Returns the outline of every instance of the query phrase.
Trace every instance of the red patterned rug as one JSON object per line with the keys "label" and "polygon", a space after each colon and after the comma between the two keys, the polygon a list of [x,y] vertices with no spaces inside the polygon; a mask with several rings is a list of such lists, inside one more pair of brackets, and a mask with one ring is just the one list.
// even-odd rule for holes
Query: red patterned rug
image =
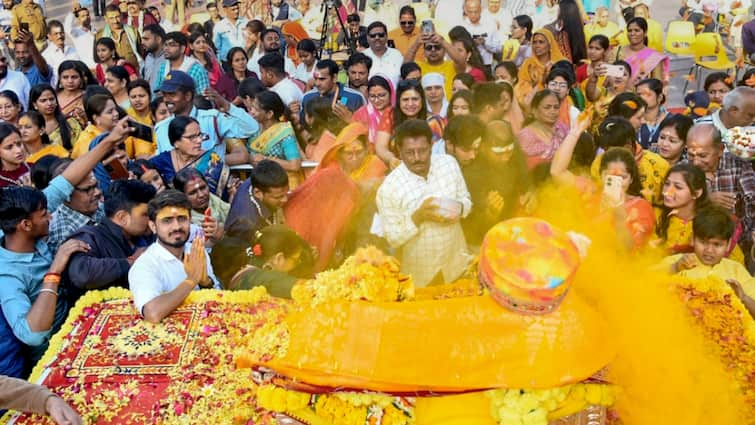
{"label": "red patterned rug", "polygon": [[[45,385],[69,402],[88,424],[156,424],[179,423],[214,424],[252,424],[251,418],[260,414],[255,408],[249,370],[236,370],[234,356],[249,335],[266,323],[282,320],[288,307],[284,301],[267,297],[263,291],[243,291],[235,292],[201,291],[192,294],[185,304],[157,326],[144,321],[136,314],[127,290],[116,289],[88,293],[71,312],[67,322],[51,342],[50,348],[33,372],[30,381]],[[51,422],[39,416],[9,413],[4,419],[16,424],[42,424]]]}

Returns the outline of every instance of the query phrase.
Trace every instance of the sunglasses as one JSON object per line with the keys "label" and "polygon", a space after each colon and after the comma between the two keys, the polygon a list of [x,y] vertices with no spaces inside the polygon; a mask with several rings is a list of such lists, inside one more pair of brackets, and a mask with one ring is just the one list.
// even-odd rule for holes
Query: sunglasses
{"label": "sunglasses", "polygon": [[368,34],[370,38],[382,38],[386,37],[386,33],[385,32],[382,32],[378,33],[372,33]]}
{"label": "sunglasses", "polygon": [[425,45],[424,48],[425,50],[430,51],[440,51],[442,48],[442,46],[438,45]]}
{"label": "sunglasses", "polygon": [[400,24],[402,26],[410,26],[415,24],[415,21],[401,21]]}

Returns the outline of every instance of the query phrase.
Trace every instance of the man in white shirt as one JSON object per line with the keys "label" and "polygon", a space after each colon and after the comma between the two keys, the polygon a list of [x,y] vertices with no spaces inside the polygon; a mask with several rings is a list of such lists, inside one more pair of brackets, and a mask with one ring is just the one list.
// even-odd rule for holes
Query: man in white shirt
{"label": "man in white shirt", "polygon": [[321,36],[321,29],[323,22],[324,14],[320,7],[311,7],[311,0],[299,0],[298,5],[299,9],[303,16],[300,22],[312,40],[319,40]]}
{"label": "man in white shirt", "polygon": [[258,61],[260,70],[259,78],[263,84],[271,90],[279,95],[281,99],[289,108],[292,103],[301,103],[303,93],[297,84],[287,77],[284,68],[284,60],[280,53],[275,52],[266,54]]}
{"label": "man in white shirt", "polygon": [[52,86],[55,87],[58,77],[57,73],[59,65],[66,60],[81,60],[74,46],[66,46],[64,28],[62,23],[56,20],[52,20],[48,22],[48,33],[47,31],[48,42],[47,47],[42,51],[42,55],[53,70]]}
{"label": "man in white shirt", "polygon": [[94,56],[94,50],[95,32],[92,27],[90,13],[88,9],[79,6],[74,8],[72,12],[65,17],[63,25],[71,39],[77,53],[82,61],[91,69],[96,68],[96,62]]}
{"label": "man in white shirt", "polygon": [[149,223],[150,228],[158,240],[145,250],[133,264],[128,274],[129,286],[133,296],[135,308],[144,319],[150,322],[157,323],[173,312],[193,290],[201,288],[221,288],[213,273],[209,258],[204,249],[204,241],[202,237],[196,237],[191,244],[187,244],[190,234],[190,202],[182,192],[170,189],[159,193],[148,205]]}
{"label": "man in white shirt", "polygon": [[482,17],[481,0],[466,0],[464,4],[464,12],[466,16],[464,19],[464,25],[470,33],[481,55],[484,64],[490,66],[493,60],[493,55],[502,51],[502,42],[495,21],[487,14]]}
{"label": "man in white shirt", "polygon": [[25,75],[21,72],[8,69],[7,59],[4,57],[0,57],[0,91],[6,90],[10,90],[16,93],[25,110],[28,106],[28,102],[30,89],[31,85]]}
{"label": "man in white shirt", "polygon": [[[276,29],[268,28],[261,32],[260,37],[262,41],[261,45],[261,49],[256,49],[255,52],[249,60],[247,65],[247,69],[259,76],[260,74],[259,64],[258,62],[261,57],[267,54],[276,52],[280,54],[281,50],[280,34]],[[296,66],[290,58],[284,56],[284,70],[290,77],[296,73]]]}
{"label": "man in white shirt", "polygon": [[385,237],[392,247],[401,249],[401,272],[411,275],[416,286],[423,287],[432,282],[442,281],[451,282],[463,273],[469,261],[460,219],[467,216],[472,208],[471,199],[458,163],[453,157],[445,154],[431,154],[432,133],[426,120],[411,119],[404,122],[396,130],[396,141],[402,163],[387,176],[378,190],[376,199],[379,217]]}
{"label": "man in white shirt", "polygon": [[503,0],[488,0],[488,13],[496,24],[496,29],[497,29],[502,41],[508,40],[508,33],[512,23],[513,17],[508,9],[501,6]]}
{"label": "man in white shirt", "polygon": [[400,70],[404,60],[403,55],[396,49],[387,46],[387,39],[388,29],[382,22],[376,21],[369,25],[367,31],[367,38],[370,48],[362,52],[372,60],[372,66],[370,69],[369,77],[379,74],[383,74],[391,79],[395,88],[400,78]]}

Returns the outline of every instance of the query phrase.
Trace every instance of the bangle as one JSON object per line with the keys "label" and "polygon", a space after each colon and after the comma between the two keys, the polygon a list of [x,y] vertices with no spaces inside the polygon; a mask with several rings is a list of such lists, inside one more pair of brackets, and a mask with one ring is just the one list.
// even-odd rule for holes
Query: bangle
{"label": "bangle", "polygon": [[59,284],[61,281],[61,280],[60,276],[56,276],[52,275],[48,276],[46,275],[43,279],[43,283]]}
{"label": "bangle", "polygon": [[47,288],[43,288],[39,290],[39,292],[40,294],[44,292],[50,293],[55,295],[56,297],[58,296],[58,292],[52,289]]}

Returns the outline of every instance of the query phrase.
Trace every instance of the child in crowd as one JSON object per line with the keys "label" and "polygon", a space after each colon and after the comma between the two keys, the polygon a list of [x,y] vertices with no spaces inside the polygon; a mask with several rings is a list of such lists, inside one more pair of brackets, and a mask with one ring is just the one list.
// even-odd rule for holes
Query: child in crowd
{"label": "child in crowd", "polygon": [[729,213],[717,207],[709,207],[700,211],[693,220],[693,253],[678,254],[666,257],[662,262],[663,267],[668,269],[670,273],[695,279],[705,278],[711,276],[718,278],[726,282],[745,306],[753,317],[755,317],[755,280],[741,263],[725,258],[726,253],[735,229],[735,224]]}

